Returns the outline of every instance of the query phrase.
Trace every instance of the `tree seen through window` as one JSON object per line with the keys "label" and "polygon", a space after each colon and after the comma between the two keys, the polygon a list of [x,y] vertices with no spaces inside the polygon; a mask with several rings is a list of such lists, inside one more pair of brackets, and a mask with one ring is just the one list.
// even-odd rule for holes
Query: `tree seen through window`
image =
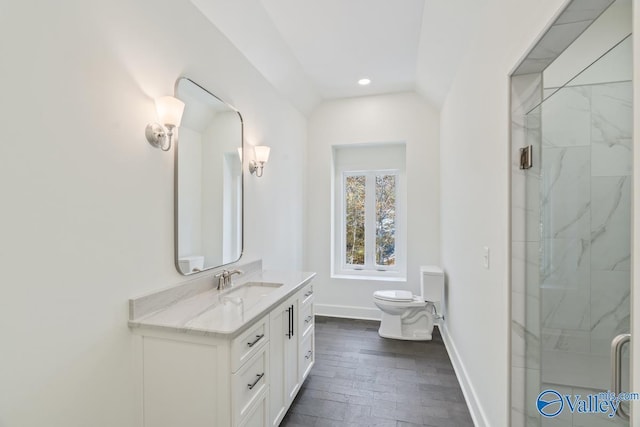
{"label": "tree seen through window", "polygon": [[360,174],[349,174],[344,177],[345,214],[344,241],[344,261],[348,265],[371,268],[379,268],[395,266],[396,262],[396,196],[397,174],[374,172]]}

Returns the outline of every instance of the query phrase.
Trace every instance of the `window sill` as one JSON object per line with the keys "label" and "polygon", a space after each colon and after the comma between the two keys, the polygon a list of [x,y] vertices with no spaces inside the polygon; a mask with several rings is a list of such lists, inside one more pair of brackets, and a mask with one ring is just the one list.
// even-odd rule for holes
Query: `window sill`
{"label": "window sill", "polygon": [[398,282],[406,282],[406,277],[394,276],[386,276],[380,275],[368,274],[365,272],[360,274],[331,274],[330,278],[335,279],[362,280],[373,281]]}

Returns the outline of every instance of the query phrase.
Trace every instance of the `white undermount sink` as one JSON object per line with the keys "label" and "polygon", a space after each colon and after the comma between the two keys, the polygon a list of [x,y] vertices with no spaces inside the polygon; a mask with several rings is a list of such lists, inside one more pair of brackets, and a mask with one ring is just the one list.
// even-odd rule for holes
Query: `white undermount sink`
{"label": "white undermount sink", "polygon": [[246,282],[223,292],[220,297],[223,304],[227,304],[242,305],[245,310],[249,309],[270,293],[282,286],[282,283],[262,282]]}

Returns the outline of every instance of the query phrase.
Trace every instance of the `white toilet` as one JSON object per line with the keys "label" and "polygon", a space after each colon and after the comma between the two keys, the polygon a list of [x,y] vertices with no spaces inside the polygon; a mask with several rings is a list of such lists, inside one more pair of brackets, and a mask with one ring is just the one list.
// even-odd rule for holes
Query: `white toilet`
{"label": "white toilet", "polygon": [[435,320],[439,317],[440,305],[444,289],[444,273],[442,269],[436,266],[422,266],[420,270],[420,278],[421,296],[414,296],[410,291],[402,290],[383,290],[374,292],[374,303],[382,312],[382,318],[379,330],[379,336],[386,338],[409,340],[431,340]]}

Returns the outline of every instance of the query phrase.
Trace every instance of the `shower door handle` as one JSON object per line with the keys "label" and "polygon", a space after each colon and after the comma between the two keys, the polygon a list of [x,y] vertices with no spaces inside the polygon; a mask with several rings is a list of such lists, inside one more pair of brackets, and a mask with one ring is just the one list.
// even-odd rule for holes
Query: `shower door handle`
{"label": "shower door handle", "polygon": [[[611,367],[612,387],[612,391],[617,396],[621,393],[622,385],[622,347],[630,342],[631,335],[627,333],[625,334],[620,334],[613,339],[611,343]],[[622,402],[620,400],[616,414],[621,418],[625,420],[629,420],[629,415],[627,414],[622,406]]]}

